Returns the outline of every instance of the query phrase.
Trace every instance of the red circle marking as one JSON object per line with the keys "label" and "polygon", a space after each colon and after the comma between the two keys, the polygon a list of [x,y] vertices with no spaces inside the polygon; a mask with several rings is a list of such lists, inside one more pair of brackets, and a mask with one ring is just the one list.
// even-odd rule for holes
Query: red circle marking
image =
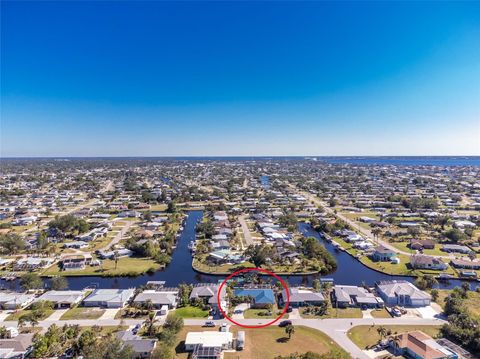
{"label": "red circle marking", "polygon": [[[259,268],[246,268],[234,272],[222,281],[217,293],[217,297],[218,307],[220,311],[227,320],[236,325],[241,327],[248,328],[261,328],[269,326],[273,324],[279,320],[287,312],[290,302],[290,294],[287,286],[285,282],[278,276],[272,272]],[[265,324],[253,325],[247,325],[239,323],[234,320],[228,316],[221,306],[221,302],[220,295],[223,287],[229,279],[241,273],[248,272],[252,271],[256,271],[264,273],[274,277],[280,282],[285,290],[287,296],[287,300],[285,304],[282,313],[278,317],[271,321]]]}

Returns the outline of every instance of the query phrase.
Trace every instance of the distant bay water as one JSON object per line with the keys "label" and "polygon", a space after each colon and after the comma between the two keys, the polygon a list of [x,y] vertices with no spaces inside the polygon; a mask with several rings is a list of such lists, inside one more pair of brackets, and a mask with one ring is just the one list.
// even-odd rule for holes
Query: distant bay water
{"label": "distant bay water", "polygon": [[382,165],[417,166],[438,166],[442,167],[453,166],[480,166],[480,156],[255,156],[188,156],[166,157],[165,156],[153,157],[30,157],[32,158],[24,157],[0,157],[0,161],[27,161],[31,160],[46,161],[73,161],[104,160],[112,161],[121,160],[132,161],[136,160],[149,161],[270,161],[303,161],[301,160],[324,162],[334,164]]}

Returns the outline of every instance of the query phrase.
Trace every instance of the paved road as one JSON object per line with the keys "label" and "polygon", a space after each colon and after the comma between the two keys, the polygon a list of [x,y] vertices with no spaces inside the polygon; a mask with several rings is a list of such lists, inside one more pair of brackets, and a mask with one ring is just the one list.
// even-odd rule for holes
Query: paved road
{"label": "paved road", "polygon": [[245,242],[247,247],[252,244],[254,244],[254,242],[247,224],[245,220],[245,216],[242,215],[238,217],[238,220],[242,228],[243,234],[244,234]]}
{"label": "paved road", "polygon": [[[319,330],[331,337],[336,343],[351,354],[353,358],[360,359],[368,359],[369,357],[349,339],[347,333],[353,327],[361,325],[441,325],[446,322],[440,319],[406,318],[357,318],[335,319],[291,319],[293,324],[304,326]],[[52,315],[51,317],[39,323],[38,327],[45,329],[54,324],[60,326],[64,324],[86,326],[92,326],[96,325],[103,326],[115,326],[122,325],[133,326],[137,324],[143,323],[143,320],[133,319],[126,319],[122,320],[110,318],[104,318],[93,320],[76,320],[60,321],[56,320],[56,316]],[[269,319],[238,319],[237,322],[247,325],[253,325],[264,324],[270,321]],[[201,326],[205,323],[205,319],[184,319],[185,325],[194,326]],[[7,327],[11,326],[16,327],[18,322],[10,321],[1,323]],[[216,320],[217,326],[227,320]],[[165,318],[159,319],[159,325],[163,324]]]}
{"label": "paved road", "polygon": [[101,251],[105,251],[107,250],[119,242],[127,232],[131,226],[135,224],[135,222],[130,220],[126,220],[127,223],[123,226],[121,230],[117,233],[107,245],[99,249]]}

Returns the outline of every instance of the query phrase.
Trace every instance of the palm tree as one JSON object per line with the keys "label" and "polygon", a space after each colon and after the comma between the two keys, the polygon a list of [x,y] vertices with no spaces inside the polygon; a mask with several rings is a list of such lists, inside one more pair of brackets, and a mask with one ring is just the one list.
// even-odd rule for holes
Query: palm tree
{"label": "palm tree", "polygon": [[375,237],[373,238],[377,240],[377,245],[378,243],[378,237],[381,233],[382,232],[380,228],[376,227],[377,228],[373,228],[371,232],[373,235]]}
{"label": "palm tree", "polygon": [[147,299],[144,303],[144,308],[149,311],[150,311],[154,309],[154,307],[153,303],[151,299]]}
{"label": "palm tree", "polygon": [[380,340],[381,340],[386,336],[387,332],[386,328],[382,326],[380,326],[377,328],[377,332],[380,336]]}
{"label": "palm tree", "polygon": [[150,336],[152,336],[154,332],[154,326],[157,321],[158,323],[158,319],[155,318],[155,312],[150,312],[144,323],[147,329],[147,334]]}
{"label": "palm tree", "polygon": [[114,252],[115,268],[116,269],[117,269],[118,261],[119,257],[118,259],[118,251],[115,250]]}
{"label": "palm tree", "polygon": [[295,333],[295,329],[293,325],[291,324],[290,324],[285,327],[285,332],[288,336],[289,340],[294,333]]}

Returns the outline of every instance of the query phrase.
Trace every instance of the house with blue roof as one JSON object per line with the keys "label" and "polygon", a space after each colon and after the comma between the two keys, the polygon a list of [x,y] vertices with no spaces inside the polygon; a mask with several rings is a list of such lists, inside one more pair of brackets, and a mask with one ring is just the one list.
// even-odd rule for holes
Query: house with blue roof
{"label": "house with blue roof", "polygon": [[235,296],[251,297],[254,300],[251,304],[251,308],[265,308],[271,305],[276,305],[275,296],[273,290],[268,288],[264,289],[256,288],[236,288],[234,292]]}

